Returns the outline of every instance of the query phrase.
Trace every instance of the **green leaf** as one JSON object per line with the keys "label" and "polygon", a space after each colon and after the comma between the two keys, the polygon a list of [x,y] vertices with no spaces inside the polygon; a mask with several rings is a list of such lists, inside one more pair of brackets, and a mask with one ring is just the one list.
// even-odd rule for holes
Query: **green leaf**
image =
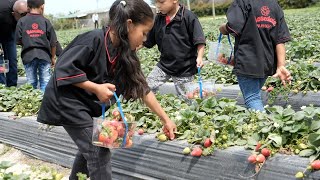
{"label": "green leaf", "polygon": [[216,121],[229,121],[231,119],[230,116],[224,115],[220,116],[218,116],[213,119]]}
{"label": "green leaf", "polygon": [[258,142],[260,139],[259,135],[256,133],[254,134],[250,137],[249,138],[247,141],[249,142],[247,143],[250,147],[250,145],[255,146],[256,146]]}
{"label": "green leaf", "polygon": [[247,142],[248,141],[239,139],[235,141],[235,144],[239,146],[243,146],[247,144]]}
{"label": "green leaf", "polygon": [[316,151],[312,149],[304,149],[306,150],[302,150],[299,154],[299,156],[306,157],[308,157],[314,154]]}
{"label": "green leaf", "polygon": [[191,131],[190,130],[186,130],[183,135],[176,139],[181,140],[186,139],[191,133]]}
{"label": "green leaf", "polygon": [[272,140],[279,146],[283,145],[282,144],[282,137],[276,134],[269,134],[268,139]]}
{"label": "green leaf", "polygon": [[263,127],[261,130],[262,133],[268,133],[271,129],[271,127],[267,126],[268,127]]}
{"label": "green leaf", "polygon": [[295,114],[295,111],[290,108],[288,108],[283,111],[283,116],[288,117],[286,116],[291,116]]}
{"label": "green leaf", "polygon": [[310,129],[314,131],[315,130],[319,129],[320,127],[320,121],[312,121],[310,128]]}
{"label": "green leaf", "polygon": [[312,133],[311,135],[310,133],[308,139],[309,143],[318,148],[320,145],[320,134],[318,133]]}
{"label": "green leaf", "polygon": [[304,119],[305,115],[306,114],[302,111],[298,111],[300,112],[295,113],[294,117],[293,115],[293,120],[296,121],[300,121]]}

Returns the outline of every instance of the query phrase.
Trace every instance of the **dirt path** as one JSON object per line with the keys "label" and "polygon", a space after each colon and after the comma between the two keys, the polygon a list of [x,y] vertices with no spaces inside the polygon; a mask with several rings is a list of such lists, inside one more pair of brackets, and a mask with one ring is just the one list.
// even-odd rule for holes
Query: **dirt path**
{"label": "dirt path", "polygon": [[12,147],[2,144],[0,144],[0,162],[5,161],[9,161],[15,164],[9,169],[13,172],[20,172],[25,169],[30,168],[47,168],[55,170],[59,173],[63,174],[63,176],[64,176],[62,180],[68,180],[68,177],[70,173],[70,169],[54,164],[42,161],[29,156],[24,154],[22,151],[15,149]]}

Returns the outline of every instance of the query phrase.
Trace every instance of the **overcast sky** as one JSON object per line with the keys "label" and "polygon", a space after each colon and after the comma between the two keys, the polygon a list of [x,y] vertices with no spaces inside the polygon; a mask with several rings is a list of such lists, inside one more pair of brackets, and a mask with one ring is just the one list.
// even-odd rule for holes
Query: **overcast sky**
{"label": "overcast sky", "polygon": [[[45,14],[52,14],[56,15],[59,14],[63,14],[68,15],[69,13],[70,12],[74,12],[78,10],[82,11],[93,10],[97,8],[106,8],[110,7],[115,0],[45,0]],[[150,0],[149,0],[144,0],[147,1],[149,4]]]}

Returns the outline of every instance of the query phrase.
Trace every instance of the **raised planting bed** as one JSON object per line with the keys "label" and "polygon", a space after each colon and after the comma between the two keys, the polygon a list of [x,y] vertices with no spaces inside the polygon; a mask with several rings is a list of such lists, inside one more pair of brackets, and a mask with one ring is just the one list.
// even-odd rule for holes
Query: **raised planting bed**
{"label": "raised planting bed", "polygon": [[[300,110],[302,106],[307,106],[311,104],[319,108],[320,104],[320,94],[318,91],[317,93],[311,92],[307,92],[307,94],[304,94],[300,92],[296,94],[292,93],[288,96],[288,100],[285,100],[281,95],[277,97],[272,105],[279,105],[285,107],[283,106],[291,105],[294,110]],[[238,85],[226,85],[216,84],[214,88],[219,89],[216,96],[218,99],[223,98],[233,99],[237,100],[237,104],[242,105],[244,105],[244,101],[239,87]],[[176,91],[174,86],[173,83],[166,83],[160,87],[159,90],[160,94],[176,94]],[[268,104],[268,93],[262,90],[262,95],[264,105]]]}
{"label": "raised planting bed", "polygon": [[[240,146],[233,147],[223,150],[215,150],[213,155],[204,157],[195,157],[183,155],[182,150],[187,145],[187,141],[179,141],[177,140],[165,142],[161,142],[157,141],[154,134],[149,135],[134,135],[134,147],[127,149],[112,150],[112,167],[114,179],[187,179],[248,179],[241,177],[253,175],[255,167],[247,162],[250,151],[246,150]],[[67,167],[71,167],[76,151],[76,147],[62,127],[55,127],[48,131],[45,131],[40,128],[40,124],[35,121],[36,117],[27,117],[15,120],[9,117],[12,113],[0,113],[0,142],[12,145],[30,155],[43,160],[59,164]],[[297,156],[292,156],[277,154],[267,160],[260,172],[254,179],[277,180],[293,179],[297,171],[302,171],[308,164],[308,158],[304,158]],[[307,177],[310,179],[320,179],[320,172],[314,172]]]}

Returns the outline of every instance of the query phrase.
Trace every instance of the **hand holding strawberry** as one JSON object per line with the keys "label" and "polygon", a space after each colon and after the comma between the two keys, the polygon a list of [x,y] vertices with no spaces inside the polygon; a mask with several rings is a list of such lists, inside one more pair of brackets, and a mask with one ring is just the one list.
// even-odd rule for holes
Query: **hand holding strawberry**
{"label": "hand holding strawberry", "polygon": [[163,126],[163,131],[166,136],[170,138],[170,140],[173,140],[175,137],[174,131],[175,133],[177,129],[175,123],[172,121],[170,120],[166,122]]}

